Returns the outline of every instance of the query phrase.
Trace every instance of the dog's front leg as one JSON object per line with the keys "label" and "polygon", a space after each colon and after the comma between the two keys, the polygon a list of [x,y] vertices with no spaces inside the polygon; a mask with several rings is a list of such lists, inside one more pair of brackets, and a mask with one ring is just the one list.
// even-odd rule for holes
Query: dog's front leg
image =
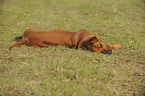
{"label": "dog's front leg", "polygon": [[118,44],[109,44],[108,46],[112,49],[118,49],[122,48],[122,45]]}

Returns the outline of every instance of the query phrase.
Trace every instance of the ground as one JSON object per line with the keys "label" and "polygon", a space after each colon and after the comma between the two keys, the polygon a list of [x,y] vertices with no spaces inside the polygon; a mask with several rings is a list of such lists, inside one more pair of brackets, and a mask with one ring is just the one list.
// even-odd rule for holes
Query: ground
{"label": "ground", "polygon": [[[76,0],[1,0],[0,3],[0,96],[28,96],[32,95],[37,96],[94,96],[143,96],[145,88],[145,71],[145,32],[144,25],[145,27],[144,15],[145,17],[144,8],[144,0]],[[124,47],[121,49],[113,50],[112,55],[107,55],[100,53],[94,53],[89,51],[69,48],[61,46],[52,46],[48,48],[38,48],[30,47],[25,45],[15,48],[11,51],[8,50],[10,46],[16,42],[14,39],[17,36],[22,35],[25,30],[31,28],[39,30],[44,30],[63,29],[70,30],[76,32],[82,29],[86,29],[92,32],[102,39],[106,44],[120,44]]]}

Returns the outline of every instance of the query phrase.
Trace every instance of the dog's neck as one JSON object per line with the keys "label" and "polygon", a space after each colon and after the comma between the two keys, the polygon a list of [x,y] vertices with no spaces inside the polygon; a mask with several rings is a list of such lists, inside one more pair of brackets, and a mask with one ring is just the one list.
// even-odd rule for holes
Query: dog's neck
{"label": "dog's neck", "polygon": [[[88,40],[96,35],[92,34],[94,35],[90,34],[92,35],[85,34],[78,32],[77,32],[74,37],[73,40],[74,40],[73,45],[74,43],[74,48],[79,49],[77,48],[82,49],[87,49],[88,46],[87,46],[89,42],[88,41]],[[83,36],[82,37],[82,35],[83,35]]]}

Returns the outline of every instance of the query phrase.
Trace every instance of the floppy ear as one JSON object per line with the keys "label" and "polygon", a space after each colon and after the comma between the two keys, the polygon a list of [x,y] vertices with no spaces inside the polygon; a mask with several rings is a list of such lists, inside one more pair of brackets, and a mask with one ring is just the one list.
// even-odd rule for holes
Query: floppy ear
{"label": "floppy ear", "polygon": [[90,40],[89,38],[89,43],[92,44],[98,41],[98,40],[95,35],[94,38],[93,36]]}
{"label": "floppy ear", "polygon": [[113,49],[118,49],[123,47],[119,44],[109,44],[108,46]]}

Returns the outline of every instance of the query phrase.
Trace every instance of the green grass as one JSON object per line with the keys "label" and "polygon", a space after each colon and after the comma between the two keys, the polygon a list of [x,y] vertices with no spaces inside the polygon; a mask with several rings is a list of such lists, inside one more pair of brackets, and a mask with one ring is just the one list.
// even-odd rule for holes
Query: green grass
{"label": "green grass", "polygon": [[[143,0],[1,0],[0,5],[0,96],[31,96],[29,95],[38,96],[97,96],[143,96],[145,88],[145,45],[145,32],[144,28],[145,24],[144,15],[144,4],[145,4]],[[86,29],[93,32],[93,33],[102,38],[103,41],[108,44],[122,44],[124,48],[117,50],[113,50],[112,55],[106,55],[92,52],[84,50],[80,50],[72,49],[66,47],[60,46],[54,46],[47,48],[39,48],[29,47],[25,45],[13,49],[13,51],[9,51],[8,49],[11,45],[15,43],[14,38],[19,35],[23,34],[24,31],[30,28],[34,28],[40,30],[65,29],[73,31],[78,31],[81,29]]]}

